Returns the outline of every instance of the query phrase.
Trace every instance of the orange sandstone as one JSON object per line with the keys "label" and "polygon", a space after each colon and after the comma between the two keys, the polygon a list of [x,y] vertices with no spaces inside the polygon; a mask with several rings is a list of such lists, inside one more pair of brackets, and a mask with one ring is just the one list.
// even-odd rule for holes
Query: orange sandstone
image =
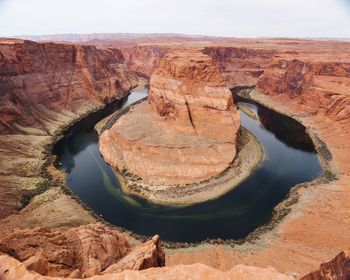
{"label": "orange sandstone", "polygon": [[229,89],[225,87],[225,81],[214,64],[211,58],[199,51],[185,51],[179,52],[175,51],[168,54],[162,59],[157,70],[151,75],[148,101],[134,106],[126,114],[119,118],[112,128],[102,134],[100,138],[100,150],[105,160],[114,167],[135,174],[151,183],[169,185],[199,182],[219,174],[226,169],[235,157],[236,153],[236,137],[240,124],[240,118]]}

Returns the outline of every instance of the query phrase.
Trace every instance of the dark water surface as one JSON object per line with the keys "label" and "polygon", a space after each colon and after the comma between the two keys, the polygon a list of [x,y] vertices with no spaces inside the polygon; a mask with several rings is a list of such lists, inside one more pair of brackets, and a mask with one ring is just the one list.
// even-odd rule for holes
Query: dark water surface
{"label": "dark water surface", "polygon": [[[252,119],[241,112],[242,125],[256,136],[263,146],[265,153],[265,159],[251,175],[235,189],[218,199],[196,205],[180,208],[168,207],[150,204],[146,201],[133,197],[126,196],[121,193],[118,180],[109,165],[104,162],[99,152],[97,132],[93,128],[96,122],[110,112],[103,111],[91,115],[74,125],[54,148],[54,152],[58,158],[58,166],[67,172],[67,183],[70,188],[83,202],[109,222],[118,226],[131,230],[136,233],[148,236],[159,234],[162,240],[172,241],[193,242],[204,240],[208,238],[239,239],[244,237],[255,229],[268,221],[271,216],[273,208],[284,199],[291,187],[299,183],[309,181],[316,177],[323,171],[305,128],[292,119],[277,113],[257,104],[244,102],[259,116],[257,120]],[[146,96],[147,90],[139,90],[131,94],[124,107]],[[111,106],[111,112],[118,105]]]}

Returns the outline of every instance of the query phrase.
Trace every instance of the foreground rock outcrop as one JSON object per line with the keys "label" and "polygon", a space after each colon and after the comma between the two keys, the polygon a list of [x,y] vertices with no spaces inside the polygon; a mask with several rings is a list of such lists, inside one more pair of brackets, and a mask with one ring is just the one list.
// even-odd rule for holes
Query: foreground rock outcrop
{"label": "foreground rock outcrop", "polygon": [[[85,279],[96,280],[157,280],[164,279],[175,280],[198,279],[244,280],[253,280],[257,279],[262,280],[293,280],[293,277],[279,273],[274,269],[270,267],[266,268],[253,267],[241,265],[237,265],[225,272],[217,270],[205,265],[197,263],[192,265],[180,265],[172,267],[158,268],[152,268],[142,271],[135,271],[113,272],[102,275],[93,276]],[[36,273],[31,272],[26,269],[25,265],[6,255],[0,255],[0,279],[5,280],[46,280],[63,279],[42,276]],[[68,280],[73,278],[64,278]]]}
{"label": "foreground rock outcrop", "polygon": [[210,58],[199,51],[170,52],[162,59],[158,68],[151,76],[148,101],[134,106],[109,129],[102,134],[100,140],[100,150],[105,160],[114,167],[137,175],[151,183],[168,185],[192,183],[204,180],[219,174],[226,169],[233,160],[236,154],[236,137],[240,122],[240,118],[229,89],[225,87],[225,82]]}
{"label": "foreground rock outcrop", "polygon": [[159,246],[159,237],[155,236],[151,240],[132,249],[128,241],[124,235],[101,224],[92,224],[75,228],[71,228],[65,231],[45,228],[38,228],[22,230],[15,230],[3,234],[0,238],[0,253],[5,253],[24,263],[27,269],[38,273],[42,275],[81,278],[91,277],[98,274],[112,272],[120,272],[124,270],[140,270],[152,267],[164,266],[165,262],[163,250]]}
{"label": "foreground rock outcrop", "polygon": [[320,268],[316,271],[306,275],[307,276],[302,277],[301,280],[325,280],[323,279],[332,280],[345,280],[350,279],[350,256],[349,251],[343,251],[334,258],[331,260],[325,263],[321,264]]}

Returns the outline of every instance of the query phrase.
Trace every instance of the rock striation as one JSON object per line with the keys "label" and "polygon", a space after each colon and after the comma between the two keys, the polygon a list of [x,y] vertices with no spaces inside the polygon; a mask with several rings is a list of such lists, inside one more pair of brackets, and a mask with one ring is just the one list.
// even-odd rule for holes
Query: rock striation
{"label": "rock striation", "polygon": [[174,51],[167,54],[160,62],[159,66],[151,77],[148,101],[134,106],[125,115],[121,116],[111,128],[103,133],[100,138],[100,151],[106,161],[111,165],[121,170],[125,170],[140,177],[153,184],[163,184],[167,185],[184,184],[198,182],[216,176],[225,170],[236,156],[236,138],[240,123],[240,118],[229,89],[225,87],[225,82],[210,57],[199,51]]}
{"label": "rock striation", "polygon": [[126,73],[122,53],[116,49],[99,49],[93,46],[83,46],[70,44],[38,43],[30,41],[9,40],[0,42],[1,61],[0,72],[0,91],[2,111],[0,122],[0,134],[16,134],[34,132],[38,134],[52,134],[57,127],[57,123],[61,114],[66,115],[83,111],[87,107],[91,109],[95,106],[110,102],[129,89],[135,84],[131,77]]}
{"label": "rock striation", "polygon": [[116,272],[120,272],[124,270],[141,270],[153,267],[161,267],[165,266],[165,254],[163,250],[159,246],[160,239],[158,235],[154,235],[152,239],[142,244],[138,245],[126,256],[122,259],[116,263],[108,267],[103,273],[104,274],[112,273]]}
{"label": "rock striation", "polygon": [[266,71],[257,84],[257,90],[269,96],[283,95],[298,102],[302,110],[313,115],[320,114],[324,114],[335,121],[340,122],[347,120],[350,113],[350,97],[349,93],[350,81],[350,62],[325,62],[317,60],[294,59],[292,60],[279,60],[274,62]]}
{"label": "rock striation", "polygon": [[[257,279],[264,280],[292,280],[296,278],[281,273],[270,267],[264,268],[240,265],[235,266],[229,270],[224,272],[210,267],[203,264],[197,263],[198,264],[186,265],[180,265],[171,267],[157,268],[152,268],[142,271],[134,271],[112,272],[101,275],[92,276],[84,279],[95,280],[145,280],[143,279],[152,280],[168,279],[171,280],[196,279],[205,279],[240,280],[253,280]],[[0,255],[0,279],[5,280],[58,280],[63,278],[46,277],[29,271],[24,264],[6,255]],[[64,278],[68,280],[74,278]]]}
{"label": "rock striation", "polygon": [[64,231],[45,228],[39,228],[20,230],[13,230],[2,235],[0,239],[0,252],[5,253],[24,263],[27,269],[43,275],[80,278],[85,278],[109,271],[116,272],[120,272],[124,270],[140,270],[152,267],[164,266],[165,262],[163,250],[159,246],[159,237],[155,236],[149,241],[143,244],[138,245],[132,249],[128,241],[124,235],[99,223],[69,229]]}
{"label": "rock striation", "polygon": [[149,78],[154,71],[156,67],[158,67],[160,61],[164,55],[174,49],[174,46],[170,45],[136,45],[136,46],[120,48],[120,49],[125,59],[125,63],[129,70],[135,73],[139,76]]}
{"label": "rock striation", "polygon": [[266,49],[258,49],[243,47],[215,46],[217,47],[204,47],[203,52],[212,57],[229,87],[242,86],[254,86],[264,71],[271,63],[272,58],[278,54],[277,50]]}
{"label": "rock striation", "polygon": [[347,249],[347,251],[343,251],[331,260],[325,263],[321,264],[319,270],[312,272],[301,278],[301,280],[321,280],[325,279],[330,280],[345,280],[350,279],[350,253]]}
{"label": "rock striation", "polygon": [[[107,103],[123,97],[125,93],[136,85],[137,79],[126,71],[122,53],[116,49],[106,49],[72,44],[40,43],[25,40],[11,39],[0,39],[0,144],[1,148],[0,169],[0,219],[18,211],[28,204],[33,194],[41,194],[49,184],[48,179],[49,175],[46,169],[47,156],[46,151],[47,147],[54,139],[60,130],[89,112],[101,108]],[[60,217],[55,217],[50,221],[60,224],[66,224],[73,220],[77,221],[84,216],[78,204],[63,194],[52,198],[54,199],[66,197],[65,202],[66,207],[60,209],[70,212]],[[73,211],[67,210],[75,204]],[[92,218],[87,218],[88,222],[92,222]],[[48,211],[51,215],[55,212]],[[50,220],[46,215],[46,221]]]}

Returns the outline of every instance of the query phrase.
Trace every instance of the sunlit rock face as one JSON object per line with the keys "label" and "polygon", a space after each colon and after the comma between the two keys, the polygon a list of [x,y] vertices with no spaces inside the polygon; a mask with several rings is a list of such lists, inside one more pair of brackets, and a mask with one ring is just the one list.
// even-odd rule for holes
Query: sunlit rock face
{"label": "sunlit rock face", "polygon": [[350,250],[345,250],[340,253],[329,261],[321,264],[319,269],[304,276],[301,280],[321,280],[325,279],[334,280],[343,280],[350,279]]}
{"label": "sunlit rock face", "polygon": [[[45,167],[47,146],[61,129],[91,111],[100,108],[105,104],[124,97],[125,92],[136,86],[137,79],[127,71],[122,53],[116,49],[107,49],[81,45],[46,42],[40,43],[17,39],[0,39],[0,144],[1,148],[0,167],[0,203],[1,207],[0,218],[4,218],[18,211],[26,205],[32,192],[46,180],[43,176]],[[46,216],[45,222],[50,219]],[[57,221],[56,217],[51,221]]]}
{"label": "sunlit rock face", "polygon": [[[138,245],[132,248],[125,235],[100,223],[96,223],[65,230],[59,229],[40,228],[28,229],[16,229],[12,231],[4,233],[0,238],[0,253],[9,255],[24,263],[22,266],[33,272],[43,275],[61,277],[84,278],[104,273],[119,272],[126,270],[140,270],[152,267],[164,266],[165,262],[165,257],[164,252],[159,246],[159,236],[155,236],[147,242]],[[23,276],[15,279],[29,279]]]}
{"label": "sunlit rock face", "polygon": [[225,79],[228,86],[232,87],[239,85],[254,86],[257,82],[264,71],[271,63],[272,58],[279,53],[275,50],[253,48],[241,46],[242,47],[230,46],[225,46],[205,47],[203,52],[212,57],[220,71],[220,72]]}
{"label": "sunlit rock face", "polygon": [[132,107],[127,114],[118,119],[111,129],[102,134],[100,141],[100,150],[106,161],[121,170],[125,169],[153,183],[170,184],[192,183],[206,179],[219,174],[227,168],[236,155],[236,135],[240,125],[240,118],[229,89],[225,87],[225,81],[214,64],[211,58],[199,51],[189,50],[184,50],[180,52],[174,51],[167,54],[160,62],[159,66],[151,76],[148,101]]}
{"label": "sunlit rock face", "polygon": [[127,72],[125,67],[122,53],[116,49],[99,49],[93,46],[84,46],[71,44],[39,43],[14,39],[2,39],[0,43],[0,102],[2,113],[0,117],[0,134],[53,134],[57,127],[68,118],[110,102],[116,99],[135,85],[134,77]]}

